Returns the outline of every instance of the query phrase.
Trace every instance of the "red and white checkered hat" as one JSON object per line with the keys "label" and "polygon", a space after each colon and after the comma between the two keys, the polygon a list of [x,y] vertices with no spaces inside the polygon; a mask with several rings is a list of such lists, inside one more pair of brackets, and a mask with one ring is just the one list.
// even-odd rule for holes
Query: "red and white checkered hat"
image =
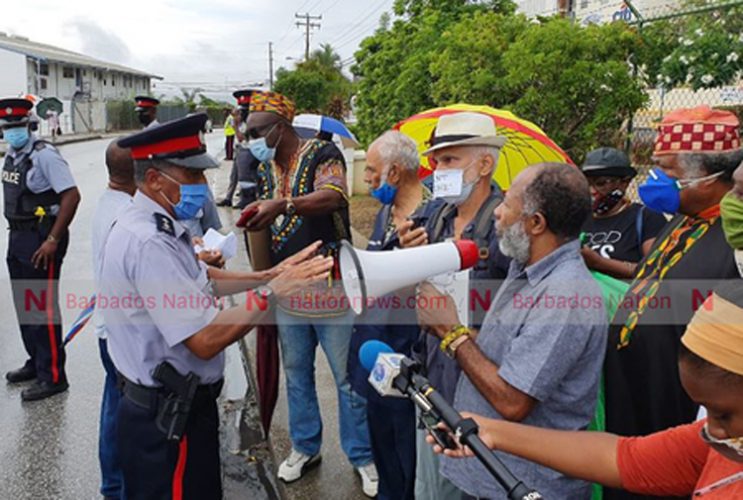
{"label": "red and white checkered hat", "polygon": [[666,115],[659,125],[654,151],[655,156],[685,153],[720,153],[736,150],[741,147],[740,132],[740,123],[736,115],[728,111],[712,109],[706,105],[693,108],[684,108],[676,110]]}

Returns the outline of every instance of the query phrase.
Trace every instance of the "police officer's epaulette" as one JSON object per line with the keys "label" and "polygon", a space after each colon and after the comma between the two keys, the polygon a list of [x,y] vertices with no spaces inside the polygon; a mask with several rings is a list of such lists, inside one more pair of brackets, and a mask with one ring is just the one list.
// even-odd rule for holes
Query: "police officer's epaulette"
{"label": "police officer's epaulette", "polygon": [[53,146],[48,141],[42,140],[38,140],[34,142],[33,149],[37,151],[40,151],[44,149],[48,146]]}
{"label": "police officer's epaulette", "polygon": [[169,217],[165,215],[158,213],[153,213],[158,231],[163,232],[171,236],[175,236],[175,230],[173,224],[173,220]]}

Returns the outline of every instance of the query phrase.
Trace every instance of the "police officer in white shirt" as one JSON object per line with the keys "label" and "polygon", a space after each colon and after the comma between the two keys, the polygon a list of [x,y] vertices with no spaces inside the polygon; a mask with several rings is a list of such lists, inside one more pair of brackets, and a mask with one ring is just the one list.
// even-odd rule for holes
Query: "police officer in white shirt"
{"label": "police officer in white shirt", "polygon": [[6,373],[8,383],[20,383],[36,379],[35,383],[21,392],[21,398],[25,401],[39,400],[66,391],[68,386],[65,370],[65,351],[62,343],[61,320],[58,302],[58,283],[61,267],[69,241],[68,229],[80,201],[80,195],[68,164],[54,146],[36,137],[32,132],[31,113],[32,103],[25,99],[12,98],[0,100],[0,126],[8,146],[2,173],[4,206],[4,213],[10,228],[7,259],[17,317],[28,359],[22,367]]}
{"label": "police officer in white shirt", "polygon": [[[178,220],[192,218],[206,200],[204,169],[218,166],[218,162],[206,153],[202,131],[208,116],[197,114],[142,131],[119,141],[118,146],[130,148],[135,164],[136,193],[131,207],[121,213],[106,239],[100,266],[100,287],[97,307],[102,311],[108,334],[108,350],[122,381],[123,396],[117,415],[119,457],[123,472],[125,494],[129,499],[183,497],[209,500],[222,498],[221,487],[216,399],[221,389],[224,364],[223,349],[249,332],[275,303],[276,297],[291,296],[309,284],[327,278],[333,259],[313,256],[319,241],[295,255],[288,264],[263,272],[239,273],[210,268],[195,259],[189,233]],[[246,305],[219,311],[213,296],[242,292],[257,285],[247,296]]]}

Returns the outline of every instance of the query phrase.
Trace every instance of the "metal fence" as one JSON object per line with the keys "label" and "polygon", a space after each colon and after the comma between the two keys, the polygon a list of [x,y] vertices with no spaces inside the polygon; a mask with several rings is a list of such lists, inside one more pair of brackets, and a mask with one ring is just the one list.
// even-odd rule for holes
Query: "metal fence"
{"label": "metal fence", "polygon": [[[126,101],[110,101],[106,103],[106,131],[110,132],[115,131],[135,130],[142,127],[135,111],[135,103],[128,100]],[[195,107],[184,104],[169,104],[165,103],[158,106],[157,115],[158,122],[163,123],[185,117],[188,113],[195,112],[206,112],[214,127],[221,126],[224,120],[224,108],[218,106],[210,107]]]}
{"label": "metal fence", "polygon": [[[651,161],[657,126],[666,114],[676,109],[705,105],[715,108],[726,109],[734,112],[743,119],[743,81],[740,74],[737,81],[727,85],[696,90],[689,85],[683,85],[670,88],[657,87],[647,89],[648,103],[644,108],[636,112],[628,125],[626,147],[634,165],[638,168],[638,174],[630,188],[630,195],[637,200],[636,187],[644,181],[652,165]],[[633,24],[637,25],[642,35],[642,30],[653,23],[678,18],[693,20],[694,16],[710,16],[713,12],[723,16],[739,8],[743,2],[710,2],[701,7],[694,8],[676,3],[663,3],[640,11],[632,5],[634,19]],[[636,74],[644,68],[635,68]],[[676,36],[673,32],[667,36]]]}

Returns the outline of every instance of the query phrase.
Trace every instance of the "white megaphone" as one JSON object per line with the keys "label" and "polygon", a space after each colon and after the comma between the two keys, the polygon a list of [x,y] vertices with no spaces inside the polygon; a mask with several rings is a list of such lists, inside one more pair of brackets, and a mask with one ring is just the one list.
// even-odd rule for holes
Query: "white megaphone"
{"label": "white megaphone", "polygon": [[343,286],[351,308],[356,314],[360,314],[365,310],[368,298],[375,299],[441,274],[463,270],[473,267],[479,259],[479,249],[473,240],[457,240],[418,247],[391,251],[367,251],[355,249],[348,241],[343,241],[340,250],[340,269]]}

